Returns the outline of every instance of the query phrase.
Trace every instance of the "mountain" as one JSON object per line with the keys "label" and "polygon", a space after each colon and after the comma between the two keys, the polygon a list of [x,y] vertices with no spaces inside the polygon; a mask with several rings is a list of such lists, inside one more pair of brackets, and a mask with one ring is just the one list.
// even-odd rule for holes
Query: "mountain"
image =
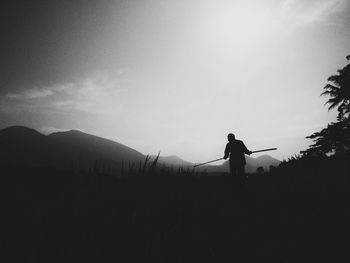
{"label": "mountain", "polygon": [[[272,166],[277,167],[281,162],[281,161],[272,157],[268,155],[263,155],[256,158],[251,158],[254,160],[250,163],[258,167],[260,166],[264,168],[265,171],[268,171],[271,165]],[[252,157],[247,157],[250,158]]]}
{"label": "mountain", "polygon": [[[248,156],[246,156],[246,166],[245,171],[248,173],[255,173],[257,168],[259,167],[263,167],[264,169],[264,171],[269,171],[271,165],[276,167],[282,162],[268,155],[261,155],[263,156],[256,157],[256,158]],[[227,161],[222,165],[225,166],[228,170],[229,168],[229,161]]]}
{"label": "mountain", "polygon": [[49,139],[69,149],[69,158],[72,159],[95,160],[102,160],[121,163],[121,161],[130,162],[138,162],[144,160],[144,156],[139,152],[135,150],[117,142],[81,132],[81,131],[72,130],[70,131],[53,133],[47,136]]}
{"label": "mountain", "polygon": [[[182,168],[189,167],[193,167],[194,164],[190,162],[184,160],[175,155],[171,155],[173,156],[159,156],[158,161],[159,163],[167,166],[178,167],[184,167]],[[153,155],[152,155],[150,159],[151,161],[155,159],[157,157]]]}
{"label": "mountain", "polygon": [[[107,170],[114,171],[119,171],[124,166],[127,170],[129,165],[138,165],[144,162],[145,156],[139,152],[131,148],[117,142],[74,130],[63,132],[57,132],[46,136],[33,129],[20,126],[12,126],[0,131],[0,160],[2,164],[26,165],[37,166],[48,166],[71,169],[72,168],[86,171],[93,169],[99,171]],[[268,155],[263,155],[255,158],[246,155],[246,172],[250,173],[254,173],[259,166],[263,167],[265,171],[268,171],[270,166],[278,166],[280,161]],[[172,156],[159,156],[158,163],[172,167],[193,168],[193,163],[184,160],[174,155]],[[227,160],[221,165],[205,165],[196,168],[196,171],[219,172],[228,172],[230,167]],[[155,159],[155,156],[151,156],[151,161]]]}
{"label": "mountain", "polygon": [[[246,156],[246,164],[245,169],[246,173],[255,173],[258,167],[263,167],[265,171],[269,171],[271,165],[276,167],[282,162],[268,155],[263,155],[255,158],[254,157]],[[209,173],[217,173],[228,172],[229,170],[229,160],[227,160],[221,165],[206,165],[195,168],[199,170],[200,171],[205,171]]]}
{"label": "mountain", "polygon": [[[246,156],[246,164],[245,171],[248,173],[255,173],[257,168],[261,166],[265,171],[269,171],[271,165],[277,167],[280,163],[280,161],[268,155],[263,155],[256,158],[248,156]],[[159,156],[158,162],[165,165],[175,167],[192,168],[195,164],[184,160],[175,155],[171,156]],[[198,166],[195,171],[205,171],[210,173],[225,172],[229,172],[229,161],[227,160],[221,165],[208,165]],[[151,160],[154,160],[156,156],[151,156]]]}
{"label": "mountain", "polygon": [[47,140],[46,136],[40,133],[33,129],[25,127],[19,126],[14,126],[1,130],[0,131],[0,159],[2,163],[21,164],[32,164],[45,165],[47,162],[47,158],[46,154],[49,150],[48,140]]}
{"label": "mountain", "polygon": [[19,126],[13,126],[0,131],[0,157],[3,163],[19,165],[23,164],[35,166],[50,166],[64,168],[76,167],[80,170],[97,169],[120,169],[122,165],[128,166],[131,163],[136,163],[143,162],[145,157],[139,152],[119,143],[113,141],[74,130],[65,132],[54,133],[46,136],[30,128]]}

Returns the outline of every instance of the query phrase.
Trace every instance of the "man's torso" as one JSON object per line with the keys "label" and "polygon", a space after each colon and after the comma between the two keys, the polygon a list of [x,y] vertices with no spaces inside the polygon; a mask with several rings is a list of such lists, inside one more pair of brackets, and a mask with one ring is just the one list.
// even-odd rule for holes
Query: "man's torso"
{"label": "man's torso", "polygon": [[245,158],[245,147],[242,141],[238,140],[234,140],[236,141],[230,142],[227,145],[227,147],[230,153],[230,163],[234,164],[241,165],[246,163]]}

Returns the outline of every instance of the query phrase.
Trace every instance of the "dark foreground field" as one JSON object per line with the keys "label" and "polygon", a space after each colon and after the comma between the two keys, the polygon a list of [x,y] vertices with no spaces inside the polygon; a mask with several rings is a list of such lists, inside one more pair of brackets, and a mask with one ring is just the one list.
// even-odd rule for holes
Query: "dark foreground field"
{"label": "dark foreground field", "polygon": [[2,214],[2,248],[17,262],[153,262],[349,262],[349,225],[350,213],[348,200],[349,186],[347,173],[340,169],[329,176],[324,175],[332,172],[315,170],[308,176],[302,177],[292,170],[285,174],[283,169],[269,175],[251,175],[247,186],[241,187],[226,176],[159,176],[145,175],[118,179],[112,176],[77,174],[70,174],[54,171],[11,168],[1,174]]}

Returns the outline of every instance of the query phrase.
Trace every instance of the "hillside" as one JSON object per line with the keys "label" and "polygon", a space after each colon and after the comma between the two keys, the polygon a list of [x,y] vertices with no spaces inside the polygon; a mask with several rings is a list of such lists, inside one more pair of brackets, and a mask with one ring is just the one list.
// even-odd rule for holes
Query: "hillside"
{"label": "hillside", "polygon": [[144,161],[144,156],[139,152],[119,143],[78,131],[71,131],[54,133],[46,136],[30,128],[18,126],[13,126],[0,131],[0,156],[5,164],[40,166],[50,166],[62,168],[85,170],[94,169],[107,169],[111,170],[120,169],[122,165],[128,166],[131,163],[138,163]]}
{"label": "hillside", "polygon": [[[265,171],[269,171],[271,165],[272,166],[276,167],[282,162],[268,155],[263,155],[255,158],[254,157],[246,156],[246,161],[247,163],[245,168],[247,173],[255,173],[257,168],[261,166]],[[192,169],[195,164],[184,160],[175,155],[171,156],[159,156],[158,162],[165,165],[175,167],[191,168]],[[227,160],[221,165],[205,165],[196,167],[196,171],[205,171],[211,173],[220,173],[229,171],[229,161]],[[154,160],[155,156],[151,156],[151,160]]]}
{"label": "hillside", "polygon": [[[193,167],[194,164],[190,162],[184,160],[175,155],[171,155],[173,156],[159,156],[158,161],[161,164],[171,167],[185,167],[183,168],[189,167]],[[153,160],[157,157],[154,155],[152,155],[150,160]]]}
{"label": "hillside", "polygon": [[[74,130],[63,132],[57,132],[46,136],[30,128],[19,126],[13,126],[0,131],[0,157],[3,163],[7,164],[39,166],[49,166],[86,171],[91,170],[114,172],[120,171],[123,166],[126,170],[131,165],[137,167],[145,160],[145,156],[139,152],[131,148],[117,142]],[[264,155],[256,158],[246,156],[247,163],[245,172],[254,173],[259,166],[263,167],[265,171],[269,171],[269,165],[278,166],[280,161],[268,155]],[[194,164],[182,159],[175,155],[170,156],[159,156],[158,163],[171,167],[178,168],[193,168]],[[195,171],[218,172],[229,172],[228,160],[221,165],[208,165],[197,167]],[[155,156],[151,156],[151,160],[154,160]]]}

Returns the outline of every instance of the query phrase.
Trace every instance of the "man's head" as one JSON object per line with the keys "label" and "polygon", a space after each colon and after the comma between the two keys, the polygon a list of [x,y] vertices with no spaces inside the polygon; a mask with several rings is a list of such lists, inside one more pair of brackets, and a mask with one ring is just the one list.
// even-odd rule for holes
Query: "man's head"
{"label": "man's head", "polygon": [[227,137],[229,142],[231,142],[235,140],[235,135],[233,133],[229,133]]}

